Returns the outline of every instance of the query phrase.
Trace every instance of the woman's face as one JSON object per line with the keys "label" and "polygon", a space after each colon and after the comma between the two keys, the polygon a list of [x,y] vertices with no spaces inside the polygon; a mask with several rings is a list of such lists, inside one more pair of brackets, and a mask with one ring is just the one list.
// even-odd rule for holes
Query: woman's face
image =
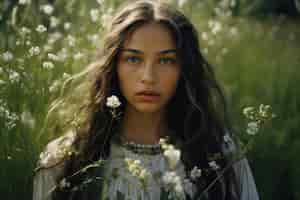
{"label": "woman's face", "polygon": [[176,53],[176,45],[171,33],[164,25],[156,23],[148,23],[139,27],[135,31],[128,35],[122,47],[117,64],[117,72],[121,91],[127,101],[127,105],[131,109],[141,112],[158,112],[163,110],[170,99],[174,95],[181,72],[180,61],[178,56]]}

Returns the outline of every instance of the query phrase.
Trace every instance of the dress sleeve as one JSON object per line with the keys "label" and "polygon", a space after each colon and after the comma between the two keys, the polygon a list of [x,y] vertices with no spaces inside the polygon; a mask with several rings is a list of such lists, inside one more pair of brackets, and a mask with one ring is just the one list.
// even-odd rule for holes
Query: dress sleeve
{"label": "dress sleeve", "polygon": [[52,190],[53,192],[57,185],[57,180],[60,176],[63,170],[63,164],[61,164],[54,167],[48,168],[39,169],[35,174],[33,182],[33,200],[52,200]]}
{"label": "dress sleeve", "polygon": [[[238,161],[233,164],[233,167],[237,182],[238,192],[238,199],[241,200],[259,200],[259,196],[257,190],[254,178],[250,167],[247,158],[242,158],[242,159]],[[231,138],[228,134],[224,136],[226,137],[225,142],[223,148],[224,153],[226,154],[233,153],[235,152],[237,148],[234,141]]]}
{"label": "dress sleeve", "polygon": [[259,200],[258,192],[257,191],[256,186],[250,167],[246,158],[243,158],[243,159],[234,164],[234,166],[233,166],[236,176],[239,190],[240,196],[239,200]]}
{"label": "dress sleeve", "polygon": [[48,143],[44,151],[41,153],[37,163],[37,168],[35,169],[35,173],[33,183],[33,200],[51,200],[53,199],[52,195],[54,190],[58,185],[58,181],[63,175],[67,160],[66,157],[68,154],[71,146],[74,141],[74,134],[70,132],[70,133],[60,137]]}

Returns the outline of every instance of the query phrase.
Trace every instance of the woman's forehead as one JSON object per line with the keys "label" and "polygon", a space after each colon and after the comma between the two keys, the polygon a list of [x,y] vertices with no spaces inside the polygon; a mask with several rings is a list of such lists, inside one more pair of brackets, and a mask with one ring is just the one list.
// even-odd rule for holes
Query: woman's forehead
{"label": "woman's forehead", "polygon": [[172,34],[172,33],[165,25],[153,22],[154,23],[150,23],[144,24],[137,28],[129,34],[126,37],[124,42],[122,46],[122,49],[135,49],[145,52],[143,51],[148,51],[154,53],[156,53],[172,49],[176,49],[176,43]]}

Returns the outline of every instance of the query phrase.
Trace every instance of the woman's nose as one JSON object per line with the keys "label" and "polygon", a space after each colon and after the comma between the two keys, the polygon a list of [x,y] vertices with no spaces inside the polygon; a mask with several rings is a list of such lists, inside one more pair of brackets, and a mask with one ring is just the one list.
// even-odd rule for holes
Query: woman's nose
{"label": "woman's nose", "polygon": [[153,63],[149,63],[151,62],[147,63],[146,63],[143,68],[141,77],[141,81],[144,83],[153,84],[155,81],[155,77]]}

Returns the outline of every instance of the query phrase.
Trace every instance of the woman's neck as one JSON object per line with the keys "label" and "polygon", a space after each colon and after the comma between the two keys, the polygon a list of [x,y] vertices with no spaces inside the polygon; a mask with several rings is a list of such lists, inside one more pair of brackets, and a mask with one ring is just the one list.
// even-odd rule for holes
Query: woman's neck
{"label": "woman's neck", "polygon": [[164,112],[150,113],[142,113],[132,109],[126,109],[124,115],[123,121],[121,126],[121,130],[120,134],[125,140],[141,144],[156,144],[162,136],[168,134],[168,130]]}

